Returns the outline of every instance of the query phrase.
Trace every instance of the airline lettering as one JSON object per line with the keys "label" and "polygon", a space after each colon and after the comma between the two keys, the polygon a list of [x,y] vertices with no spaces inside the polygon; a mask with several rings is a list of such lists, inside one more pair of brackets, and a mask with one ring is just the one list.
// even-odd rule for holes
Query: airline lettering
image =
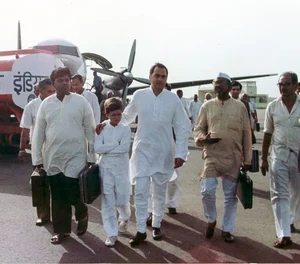
{"label": "airline lettering", "polygon": [[29,92],[33,91],[33,86],[43,79],[48,78],[48,76],[46,76],[32,75],[31,72],[27,71],[25,71],[22,76],[19,71],[18,74],[19,75],[13,75],[13,80],[14,90],[18,96],[19,95],[22,93],[20,92]]}

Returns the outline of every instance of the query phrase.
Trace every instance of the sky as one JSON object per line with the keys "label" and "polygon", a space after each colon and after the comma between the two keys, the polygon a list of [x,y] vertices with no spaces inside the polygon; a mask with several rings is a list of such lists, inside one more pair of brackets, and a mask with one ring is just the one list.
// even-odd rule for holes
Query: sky
{"label": "sky", "polygon": [[[11,0],[6,2],[0,17],[0,50],[12,50],[17,48],[17,21],[21,20],[22,38],[22,48],[28,48],[43,40],[51,38],[63,38],[77,45],[81,52],[90,52],[97,53],[109,60],[113,66],[113,70],[119,71],[121,67],[127,66],[128,59],[132,43],[135,38],[137,43],[136,56],[132,72],[135,77],[148,77],[150,67],[156,62],[160,62],[166,65],[169,71],[168,83],[215,78],[219,72],[224,72],[232,76],[254,75],[269,73],[281,73],[285,71],[294,71],[300,76],[300,62],[299,57],[300,37],[298,33],[300,26],[299,14],[300,10],[300,1],[296,0],[187,0],[183,1],[173,0],[154,0],[150,1],[140,0],[50,0]],[[258,92],[274,97],[279,96],[279,92],[276,85],[279,76],[256,79]],[[192,97],[197,91],[198,87],[184,88],[184,97]],[[141,84],[134,82],[132,86]],[[92,82],[91,76],[87,82]]]}

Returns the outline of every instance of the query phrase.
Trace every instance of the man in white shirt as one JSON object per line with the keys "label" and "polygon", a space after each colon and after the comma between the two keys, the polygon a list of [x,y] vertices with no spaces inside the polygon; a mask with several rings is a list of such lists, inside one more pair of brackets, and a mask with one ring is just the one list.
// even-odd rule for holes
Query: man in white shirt
{"label": "man in white shirt", "polygon": [[99,102],[97,97],[94,93],[87,91],[83,88],[84,84],[84,83],[83,79],[81,75],[77,74],[78,75],[74,75],[72,78],[71,84],[74,92],[81,95],[88,101],[92,108],[94,114],[95,122],[96,124],[100,123],[100,119],[101,113]]}
{"label": "man in white shirt", "polygon": [[198,100],[198,96],[196,93],[194,96],[194,99],[190,101],[189,106],[189,110],[191,118],[192,125],[192,129],[193,131],[194,127],[196,121],[202,105],[201,101]]}
{"label": "man in white shirt", "polygon": [[184,97],[183,99],[183,91],[180,89],[176,91],[177,95],[179,98],[188,117],[190,118],[190,115],[186,100],[185,99]]}
{"label": "man in white shirt", "polygon": [[[265,115],[264,134],[262,146],[261,171],[265,177],[266,171],[270,170],[270,184],[271,200],[275,221],[276,232],[278,239],[274,244],[275,247],[282,248],[292,244],[291,235],[291,231],[295,231],[294,223],[299,220],[300,212],[300,176],[298,172],[298,148],[300,140],[300,97],[296,94],[298,78],[296,74],[292,72],[285,72],[279,77],[278,85],[281,96],[277,99],[268,104]],[[270,161],[270,169],[268,162],[268,151],[271,144]]]}
{"label": "man in white shirt", "polygon": [[[55,93],[55,90],[50,79],[44,79],[37,85],[35,85],[39,87],[39,94],[37,98],[29,102],[25,107],[23,111],[20,127],[22,128],[20,142],[20,150],[18,156],[21,161],[25,161],[27,159],[27,155],[25,151],[26,148],[30,148],[28,142],[31,143],[36,120],[37,113],[40,105],[44,99],[51,95]],[[36,226],[41,226],[50,221],[50,196],[49,187],[45,191],[46,200],[46,204],[42,206],[37,206],[37,214],[38,218],[36,222]]]}
{"label": "man in white shirt", "polygon": [[75,215],[78,222],[77,229],[77,235],[80,236],[86,232],[88,223],[88,214],[87,207],[82,201],[80,197],[79,182],[78,178],[81,171],[85,168],[88,163],[95,163],[96,159],[94,151],[95,133],[94,134],[95,124],[92,110],[86,99],[79,95],[70,92],[71,84],[71,71],[67,68],[57,68],[51,74],[50,78],[56,90],[56,94],[48,97],[42,103],[38,111],[36,124],[33,136],[32,155],[33,165],[42,168],[46,171],[50,186],[52,202],[52,213],[53,227],[55,235],[51,238],[51,243],[56,244],[60,243],[71,232],[72,204],[75,208]]}
{"label": "man in white shirt", "polygon": [[[179,99],[175,94],[165,89],[168,73],[167,69],[163,64],[157,63],[151,67],[149,79],[151,83],[151,87],[144,89],[138,90],[134,93],[131,101],[124,111],[122,117],[122,123],[129,124],[134,121],[138,114],[139,120],[138,129],[134,140],[132,154],[130,161],[130,175],[133,183],[135,183],[135,191],[134,196],[136,212],[137,226],[137,233],[129,242],[132,246],[137,245],[146,239],[146,221],[148,214],[147,210],[151,179],[153,184],[153,205],[152,236],[154,240],[159,240],[162,236],[160,229],[161,223],[164,213],[167,185],[173,173],[174,168],[180,168],[187,159],[188,149],[188,137],[190,133],[190,123],[188,117],[184,111]],[[173,126],[176,137],[176,142],[175,159],[171,149],[174,142],[172,128]],[[99,132],[103,126],[97,126],[97,132]]]}

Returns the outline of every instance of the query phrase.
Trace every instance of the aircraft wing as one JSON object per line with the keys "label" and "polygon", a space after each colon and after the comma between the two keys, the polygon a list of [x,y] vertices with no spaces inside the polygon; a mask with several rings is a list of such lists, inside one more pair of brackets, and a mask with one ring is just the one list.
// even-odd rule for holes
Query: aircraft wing
{"label": "aircraft wing", "polygon": [[[209,84],[212,84],[213,80],[214,79],[206,79],[208,80],[203,80],[191,81],[183,82],[169,83],[172,89],[176,89],[189,87],[194,86]],[[264,74],[260,75],[253,75],[247,76],[231,77],[232,80],[241,80],[257,78],[266,77],[276,76],[278,74]],[[140,86],[136,87],[129,87],[128,90],[128,95],[131,95],[137,90],[145,88],[150,86]]]}
{"label": "aircraft wing", "polygon": [[91,60],[93,61],[104,69],[111,69],[113,67],[111,63],[106,59],[100,55],[99,54],[91,53],[82,53],[83,58],[86,60]]}

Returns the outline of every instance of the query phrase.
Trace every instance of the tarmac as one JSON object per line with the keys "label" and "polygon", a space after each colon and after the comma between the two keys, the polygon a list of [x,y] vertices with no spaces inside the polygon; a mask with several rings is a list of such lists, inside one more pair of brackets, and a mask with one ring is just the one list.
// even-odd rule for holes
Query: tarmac
{"label": "tarmac", "polygon": [[[176,215],[170,215],[166,212],[162,225],[163,239],[159,241],[153,241],[150,227],[147,231],[148,239],[137,247],[131,247],[127,241],[136,233],[135,224],[135,214],[132,200],[132,214],[128,232],[123,235],[119,235],[119,240],[113,248],[105,247],[104,242],[106,237],[102,224],[99,197],[93,204],[89,205],[89,225],[87,233],[81,237],[76,237],[76,223],[73,217],[72,226],[72,234],[59,245],[53,245],[49,242],[53,233],[51,222],[42,227],[35,226],[36,216],[36,209],[32,207],[31,192],[29,181],[32,169],[30,160],[24,163],[18,161],[16,154],[0,153],[0,222],[1,230],[0,263],[170,263],[214,263],[218,262],[277,263],[283,263],[300,262],[300,228],[292,237],[294,244],[285,249],[277,249],[272,246],[276,239],[274,219],[270,201],[269,184],[269,175],[264,177],[259,173],[249,173],[254,183],[253,208],[245,210],[239,201],[237,220],[234,232],[235,240],[233,244],[226,244],[221,237],[223,208],[223,191],[220,183],[217,193],[217,209],[218,213],[216,230],[212,239],[205,239],[204,234],[206,223],[200,193],[200,186],[199,173],[203,164],[201,157],[201,149],[196,148],[192,135],[189,139],[189,159],[181,170],[181,180],[183,195],[182,202]],[[256,132],[257,142],[253,147],[261,151],[262,132]],[[263,125],[264,110],[258,110],[260,122]],[[300,226],[296,223],[296,228]]]}

